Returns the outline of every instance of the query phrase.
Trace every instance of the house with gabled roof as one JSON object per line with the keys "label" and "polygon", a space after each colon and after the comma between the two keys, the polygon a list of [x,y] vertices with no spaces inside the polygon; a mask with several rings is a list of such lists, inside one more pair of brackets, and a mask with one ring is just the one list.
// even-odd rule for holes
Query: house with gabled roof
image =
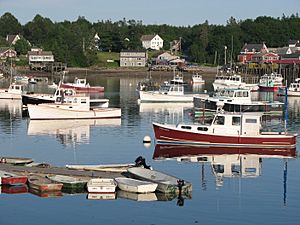
{"label": "house with gabled roof", "polygon": [[7,47],[4,47],[0,48],[0,59],[4,60],[8,58],[16,58],[17,54],[17,52],[11,48]]}
{"label": "house with gabled roof", "polygon": [[142,47],[146,49],[149,49],[158,50],[162,48],[163,48],[163,39],[157,34],[153,34],[155,35],[142,35],[141,39],[140,39],[142,43]]}
{"label": "house with gabled roof", "polygon": [[15,45],[17,41],[21,39],[21,35],[17,34],[18,35],[8,35],[6,36],[6,40],[10,46],[13,45]]}
{"label": "house with gabled roof", "polygon": [[247,63],[252,61],[252,57],[257,54],[262,53],[268,53],[269,51],[265,43],[257,44],[248,44],[246,43],[241,50],[239,55],[238,56],[238,61],[241,63]]}

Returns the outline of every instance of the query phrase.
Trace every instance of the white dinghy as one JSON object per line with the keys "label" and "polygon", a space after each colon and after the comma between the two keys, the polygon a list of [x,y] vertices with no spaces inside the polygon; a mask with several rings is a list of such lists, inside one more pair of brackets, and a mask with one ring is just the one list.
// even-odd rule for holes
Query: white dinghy
{"label": "white dinghy", "polygon": [[143,181],[135,179],[124,177],[118,177],[114,179],[117,183],[118,188],[124,191],[138,193],[150,193],[155,191],[158,185],[158,184],[146,181]]}

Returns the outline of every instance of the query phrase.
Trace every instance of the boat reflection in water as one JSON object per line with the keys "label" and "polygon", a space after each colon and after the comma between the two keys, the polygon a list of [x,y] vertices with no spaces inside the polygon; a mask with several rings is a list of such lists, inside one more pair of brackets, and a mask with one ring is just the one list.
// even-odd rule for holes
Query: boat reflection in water
{"label": "boat reflection in water", "polygon": [[158,199],[156,195],[156,193],[137,193],[129,192],[121,190],[118,190],[117,193],[117,198],[121,198],[126,199],[137,201],[157,201]]}
{"label": "boat reflection in water", "polygon": [[222,147],[195,146],[179,145],[160,145],[156,144],[153,159],[157,160],[176,159],[177,161],[184,162],[209,163],[211,165],[212,171],[216,179],[216,186],[223,186],[224,178],[240,177],[245,178],[261,176],[262,172],[262,158],[296,158],[296,148],[279,149],[271,148],[244,148]]}
{"label": "boat reflection in water", "polygon": [[56,137],[63,145],[82,144],[88,144],[90,137],[90,127],[104,126],[109,127],[114,126],[112,127],[117,127],[121,126],[121,118],[117,118],[113,119],[93,119],[71,120],[29,120],[27,135],[47,135]]}
{"label": "boat reflection in water", "polygon": [[204,92],[205,84],[203,83],[192,83],[192,87],[193,93],[203,93]]}
{"label": "boat reflection in water", "polygon": [[162,121],[176,123],[182,121],[185,117],[185,113],[189,113],[193,108],[193,104],[192,102],[184,103],[164,102],[166,103],[152,103],[149,102],[145,103],[139,103],[139,111],[141,115],[149,117],[152,122],[153,116],[154,115],[159,116],[159,115],[163,116]]}
{"label": "boat reflection in water", "polygon": [[6,115],[8,111],[10,118],[21,117],[22,115],[22,101],[20,100],[2,99],[0,99],[0,110],[1,114],[6,113]]}

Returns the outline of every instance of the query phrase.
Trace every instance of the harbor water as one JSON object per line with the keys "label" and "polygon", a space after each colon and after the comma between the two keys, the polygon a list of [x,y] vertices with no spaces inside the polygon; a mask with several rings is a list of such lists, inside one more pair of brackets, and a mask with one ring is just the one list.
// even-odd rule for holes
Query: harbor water
{"label": "harbor water", "polygon": [[[291,225],[300,224],[300,178],[298,171],[300,164],[297,154],[299,147],[299,137],[296,151],[271,151],[240,149],[188,148],[156,145],[152,128],[152,122],[170,123],[187,122],[197,122],[198,119],[193,117],[193,103],[139,103],[136,87],[146,76],[125,75],[121,76],[99,76],[96,74],[87,76],[91,85],[101,85],[106,89],[103,97],[110,98],[110,107],[120,107],[122,111],[121,119],[89,120],[31,121],[22,109],[21,100],[0,100],[0,135],[1,141],[0,156],[30,157],[36,162],[45,162],[55,166],[62,166],[73,164],[99,164],[132,163],[139,156],[146,158],[146,163],[155,169],[191,182],[194,187],[190,196],[181,196],[161,194],[129,194],[118,192],[114,198],[106,199],[89,199],[88,193],[64,193],[58,196],[40,196],[33,193],[15,193],[2,189],[0,196],[0,208],[1,212],[0,224],[15,225],[21,224],[46,225],[58,224],[62,225],[105,224],[113,225],[126,224],[184,225],[195,224],[228,224],[245,225],[256,224],[267,225],[282,224]],[[287,131],[300,133],[300,98],[288,98],[288,110]],[[183,78],[187,80],[186,92],[200,93],[212,90],[213,75],[204,75],[205,84],[191,85],[191,74]],[[281,118],[269,118],[265,123],[273,129],[284,124]],[[272,93],[260,93],[259,95],[270,100],[285,100]],[[39,83],[32,87],[35,91],[44,90],[44,85]],[[146,135],[151,138],[151,144],[144,144],[143,140]],[[163,82],[166,77],[152,77],[158,82]]]}

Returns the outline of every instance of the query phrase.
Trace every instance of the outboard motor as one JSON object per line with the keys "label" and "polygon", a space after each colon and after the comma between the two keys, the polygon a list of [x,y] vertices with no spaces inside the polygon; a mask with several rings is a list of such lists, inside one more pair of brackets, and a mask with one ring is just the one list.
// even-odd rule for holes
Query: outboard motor
{"label": "outboard motor", "polygon": [[141,156],[140,156],[136,158],[135,163],[135,167],[142,167],[146,169],[151,169],[151,166],[150,165],[148,166],[145,161],[145,160],[146,159]]}

